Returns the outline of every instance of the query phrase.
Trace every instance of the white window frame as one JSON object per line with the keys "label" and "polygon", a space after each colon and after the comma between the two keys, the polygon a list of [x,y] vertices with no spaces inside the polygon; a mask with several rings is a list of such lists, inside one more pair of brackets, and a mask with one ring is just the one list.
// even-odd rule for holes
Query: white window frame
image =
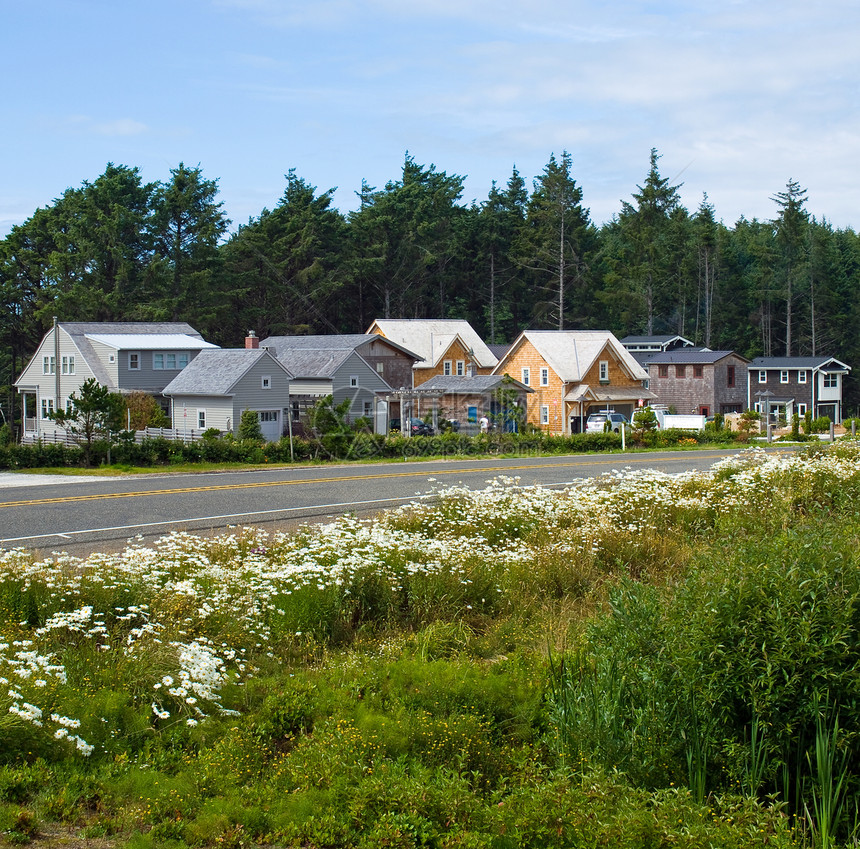
{"label": "white window frame", "polygon": [[261,375],[261,390],[271,390],[271,375]]}
{"label": "white window frame", "polygon": [[549,371],[548,367],[541,367],[540,372],[540,386],[549,386]]}
{"label": "white window frame", "polygon": [[43,375],[52,375],[56,374],[56,361],[54,356],[43,356]]}
{"label": "white window frame", "polygon": [[48,421],[50,413],[51,415],[54,411],[54,398],[41,398],[41,418]]}
{"label": "white window frame", "polygon": [[456,360],[456,376],[465,376],[465,360]]}
{"label": "white window frame", "polygon": [[758,370],[758,384],[767,384],[767,370]]}
{"label": "white window frame", "polygon": [[367,400],[363,401],[363,417],[369,418],[372,417],[372,402]]}
{"label": "white window frame", "polygon": [[802,369],[798,371],[798,384],[807,384],[807,370]]}
{"label": "white window frame", "polygon": [[540,410],[540,419],[542,425],[549,425],[549,405],[541,405]]}
{"label": "white window frame", "polygon": [[609,383],[609,364],[608,360],[599,361],[599,383]]}
{"label": "white window frame", "polygon": [[443,360],[443,376],[452,376],[452,360]]}
{"label": "white window frame", "polygon": [[789,370],[780,370],[780,384],[789,384]]}
{"label": "white window frame", "polygon": [[202,431],[206,429],[206,409],[197,408],[197,423],[198,429]]}
{"label": "white window frame", "polygon": [[140,352],[136,351],[132,352],[128,352],[128,370],[133,371],[140,370],[141,366],[141,361]]}
{"label": "white window frame", "polygon": [[163,352],[153,352],[153,370],[165,370],[165,356]]}
{"label": "white window frame", "polygon": [[832,372],[824,372],[823,375],[822,388],[827,389],[836,389],[839,385],[839,377],[838,373]]}
{"label": "white window frame", "polygon": [[525,367],[521,369],[521,382],[526,386],[530,386],[530,367]]}
{"label": "white window frame", "polygon": [[804,402],[799,402],[797,406],[797,412],[799,417],[802,418],[804,417],[807,411],[807,404]]}
{"label": "white window frame", "polygon": [[376,364],[376,370],[378,374],[384,374],[384,362],[380,361],[379,360]]}
{"label": "white window frame", "polygon": [[61,371],[63,375],[75,375],[75,359],[74,355],[65,355],[61,357]]}
{"label": "white window frame", "polygon": [[359,387],[359,375],[350,375],[349,380],[349,385],[351,388],[355,388]]}
{"label": "white window frame", "polygon": [[190,360],[189,352],[177,352],[177,368],[180,370],[184,369],[188,364]]}

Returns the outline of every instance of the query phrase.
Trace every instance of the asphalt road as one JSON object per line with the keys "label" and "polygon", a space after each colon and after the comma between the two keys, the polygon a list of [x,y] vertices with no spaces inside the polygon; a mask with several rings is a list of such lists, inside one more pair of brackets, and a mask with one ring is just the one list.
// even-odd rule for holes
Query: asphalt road
{"label": "asphalt road", "polygon": [[519,477],[519,485],[561,486],[574,480],[624,468],[653,468],[669,473],[708,468],[731,450],[696,451],[548,457],[493,458],[421,461],[359,465],[287,467],[251,471],[93,478],[0,475],[0,548],[27,548],[43,555],[58,550],[80,555],[121,550],[129,539],[138,535],[149,541],[175,529],[207,534],[236,525],[282,529],[350,513],[366,516],[417,499],[432,498],[434,490],[460,484],[479,490],[497,476]]}

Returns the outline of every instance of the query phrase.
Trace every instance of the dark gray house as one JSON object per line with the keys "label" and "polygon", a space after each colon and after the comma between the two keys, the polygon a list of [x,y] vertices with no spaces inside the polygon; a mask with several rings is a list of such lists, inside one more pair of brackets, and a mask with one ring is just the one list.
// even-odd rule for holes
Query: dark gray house
{"label": "dark gray house", "polygon": [[850,371],[850,367],[833,357],[758,357],[749,364],[747,395],[747,406],[763,413],[768,403],[773,420],[784,417],[788,422],[795,413],[802,418],[809,410],[815,419],[827,415],[833,422],[840,423],[843,417],[842,406],[844,380]]}
{"label": "dark gray house", "polygon": [[741,412],[747,408],[747,372],[749,360],[731,351],[706,351],[684,347],[652,354],[645,364],[649,376],[648,387],[655,394],[658,403],[675,408],[679,414],[695,413],[704,416]]}
{"label": "dark gray house", "polygon": [[354,334],[323,336],[285,336],[269,337],[261,341],[249,334],[245,346],[257,344],[272,353],[291,375],[290,404],[293,421],[300,422],[304,412],[321,398],[332,394],[335,405],[350,399],[349,415],[352,419],[363,417],[372,419],[374,432],[387,433],[389,419],[388,398],[399,387],[412,388],[412,367],[419,357],[401,346],[377,334]]}

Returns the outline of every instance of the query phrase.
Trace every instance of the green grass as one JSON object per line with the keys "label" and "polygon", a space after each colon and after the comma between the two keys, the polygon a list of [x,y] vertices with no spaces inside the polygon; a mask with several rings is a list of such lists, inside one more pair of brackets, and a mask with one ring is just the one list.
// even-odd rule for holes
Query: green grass
{"label": "green grass", "polygon": [[[452,489],[434,506],[415,504],[368,523],[350,519],[284,536],[245,529],[211,540],[180,534],[116,555],[36,563],[20,552],[0,556],[0,839],[19,845],[38,839],[39,828],[67,828],[102,845],[154,847],[327,846],[491,847],[598,846],[780,847],[853,845],[860,762],[860,451],[842,443],[795,456],[753,454],[725,461],[715,474],[674,478],[638,473],[614,475],[559,491],[521,491],[502,478],[482,494]],[[28,705],[43,711],[38,725]]]}

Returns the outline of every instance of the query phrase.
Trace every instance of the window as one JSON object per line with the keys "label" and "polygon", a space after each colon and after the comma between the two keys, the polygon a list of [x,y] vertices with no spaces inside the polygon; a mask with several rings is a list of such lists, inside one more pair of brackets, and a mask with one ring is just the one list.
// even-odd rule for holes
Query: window
{"label": "window", "polygon": [[261,423],[266,422],[278,422],[278,413],[277,409],[272,411],[258,411],[257,415],[258,419]]}
{"label": "window", "polygon": [[727,366],[727,387],[735,387],[735,366]]}
{"label": "window", "polygon": [[372,406],[370,401],[363,401],[363,417],[371,417],[372,413]]}
{"label": "window", "polygon": [[789,370],[780,370],[780,384],[789,384]]}
{"label": "window", "polygon": [[55,357],[51,356],[43,356],[43,374],[47,375],[56,373],[56,364]]}
{"label": "window", "polygon": [[833,389],[838,388],[839,382],[838,384],[839,377],[837,373],[830,372],[828,373],[824,373],[823,378],[823,388],[828,388]]}
{"label": "window", "polygon": [[540,416],[541,424],[545,425],[549,424],[549,405],[541,405],[540,410]]}
{"label": "window", "polygon": [[464,376],[465,372],[465,361],[461,360],[456,361],[456,376]]}
{"label": "window", "polygon": [[202,430],[206,429],[206,409],[197,409],[197,415],[198,429]]}
{"label": "window", "polygon": [[798,384],[807,384],[807,370],[798,370]]}
{"label": "window", "polygon": [[797,412],[799,417],[804,417],[807,411],[807,403],[798,403],[797,408]]}
{"label": "window", "polygon": [[153,370],[180,370],[186,367],[189,361],[189,356],[187,352],[155,352],[153,355]]}
{"label": "window", "polygon": [[128,357],[128,370],[140,370],[140,356],[139,352],[129,352]]}
{"label": "window", "polygon": [[758,370],[758,384],[767,384],[767,370]]}
{"label": "window", "polygon": [[61,366],[62,374],[67,375],[75,375],[75,356],[63,356],[61,359]]}
{"label": "window", "polygon": [[266,390],[271,389],[271,375],[261,375],[261,389]]}
{"label": "window", "polygon": [[384,374],[384,363],[380,361],[376,363],[376,370],[378,374]]}
{"label": "window", "polygon": [[521,371],[521,382],[526,386],[530,385],[530,368],[523,368]]}
{"label": "window", "polygon": [[693,378],[703,378],[703,365],[693,365]]}
{"label": "window", "polygon": [[684,378],[686,373],[686,365],[675,365],[675,374],[676,378]]}
{"label": "window", "polygon": [[549,382],[549,369],[543,366],[540,370],[540,386],[548,386]]}
{"label": "window", "polygon": [[54,413],[54,403],[53,399],[47,399],[43,398],[41,401],[41,415],[42,419],[48,419],[50,415]]}
{"label": "window", "polygon": [[452,373],[452,361],[446,359],[443,363],[443,376],[450,376]]}
{"label": "window", "polygon": [[658,376],[661,378],[668,378],[669,374],[669,366],[666,364],[662,364],[658,366]]}
{"label": "window", "polygon": [[354,388],[359,386],[359,377],[356,375],[351,375],[349,379],[349,385]]}
{"label": "window", "polygon": [[599,361],[599,383],[609,383],[609,361]]}

